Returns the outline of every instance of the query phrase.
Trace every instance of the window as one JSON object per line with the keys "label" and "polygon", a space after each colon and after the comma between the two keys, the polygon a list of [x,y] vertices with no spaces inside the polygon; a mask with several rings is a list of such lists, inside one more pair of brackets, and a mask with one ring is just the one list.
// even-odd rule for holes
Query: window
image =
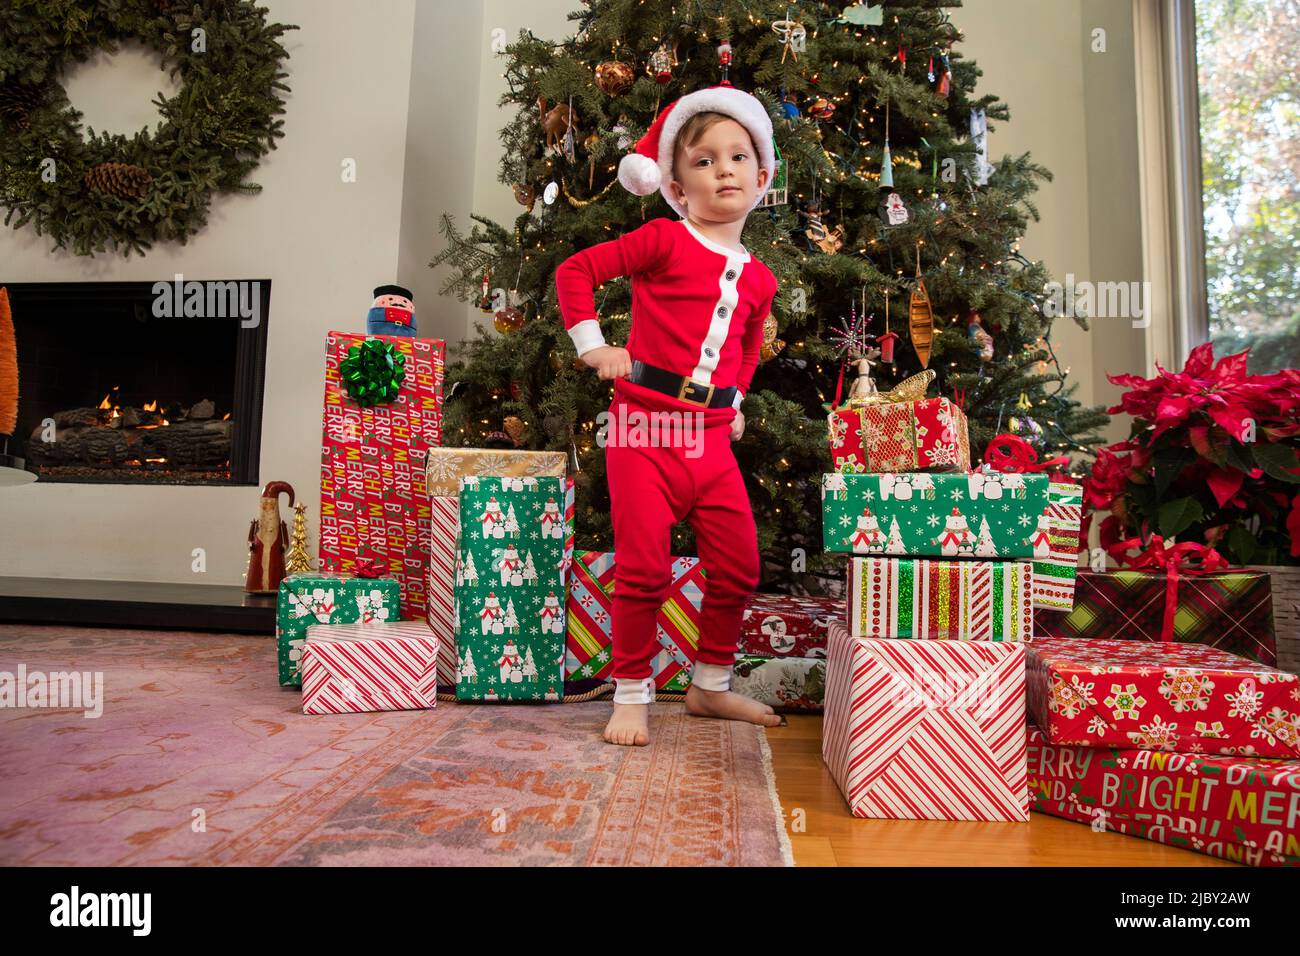
{"label": "window", "polygon": [[[1258,373],[1300,366],[1300,79],[1300,0],[1194,0],[1193,9],[1175,17],[1174,45],[1194,45],[1194,57],[1173,54],[1172,60],[1185,70],[1194,68],[1197,111],[1183,114],[1199,118],[1199,134],[1183,141],[1197,151],[1200,165],[1200,223],[1194,214],[1186,221],[1188,229],[1201,228],[1201,236],[1186,236],[1185,254],[1203,250],[1203,291],[1203,315],[1188,315],[1187,332],[1195,340],[1212,339],[1220,356],[1251,347],[1250,371]],[[1174,91],[1190,91],[1185,76]],[[1188,274],[1200,279],[1194,262]]]}

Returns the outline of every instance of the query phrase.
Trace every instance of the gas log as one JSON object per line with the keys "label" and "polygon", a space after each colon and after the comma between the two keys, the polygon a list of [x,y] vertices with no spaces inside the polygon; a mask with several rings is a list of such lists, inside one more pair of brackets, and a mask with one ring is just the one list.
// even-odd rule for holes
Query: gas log
{"label": "gas log", "polygon": [[231,420],[212,420],[212,403],[205,400],[193,407],[200,415],[172,422],[156,410],[128,407],[118,409],[88,408],[72,409],[54,414],[54,441],[45,441],[49,436],[44,427],[34,429],[27,445],[28,456],[35,465],[57,465],[76,464],[108,468],[130,466],[176,469],[217,469],[227,465],[231,454]]}

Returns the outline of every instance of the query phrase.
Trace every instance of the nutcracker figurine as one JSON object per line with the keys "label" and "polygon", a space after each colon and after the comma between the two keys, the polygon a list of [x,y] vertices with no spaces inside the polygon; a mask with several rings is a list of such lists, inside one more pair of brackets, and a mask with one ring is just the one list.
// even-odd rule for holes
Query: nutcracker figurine
{"label": "nutcracker figurine", "polygon": [[374,298],[367,315],[366,328],[367,334],[415,338],[416,334],[413,298],[412,293],[406,288],[396,285],[384,285],[374,289]]}

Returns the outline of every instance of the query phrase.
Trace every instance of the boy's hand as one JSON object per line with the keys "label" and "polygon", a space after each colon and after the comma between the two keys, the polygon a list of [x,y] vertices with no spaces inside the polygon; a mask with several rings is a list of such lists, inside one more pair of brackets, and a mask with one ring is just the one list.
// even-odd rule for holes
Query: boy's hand
{"label": "boy's hand", "polygon": [[730,440],[737,441],[743,436],[745,425],[745,418],[743,413],[737,408],[735,417],[731,423],[730,432]]}
{"label": "boy's hand", "polygon": [[597,369],[599,380],[606,380],[623,377],[630,375],[632,362],[628,349],[611,346],[602,346],[583,353],[581,359],[590,367]]}

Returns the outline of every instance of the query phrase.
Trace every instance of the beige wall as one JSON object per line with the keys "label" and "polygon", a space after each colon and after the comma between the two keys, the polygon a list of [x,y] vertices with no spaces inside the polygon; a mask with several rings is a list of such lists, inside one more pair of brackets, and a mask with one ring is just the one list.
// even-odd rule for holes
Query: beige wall
{"label": "beige wall", "polygon": [[[521,28],[558,39],[574,31],[565,14],[578,5],[570,0],[264,0],[272,18],[302,27],[286,37],[290,87],[284,138],[253,177],[265,187],[259,196],[218,198],[205,231],[185,246],[159,246],[143,261],[54,255],[30,230],[0,232],[0,281],[154,280],[182,272],[192,278],[240,276],[272,279],[261,477],[291,481],[310,506],[311,528],[316,528],[323,336],[331,328],[362,329],[371,286],[396,280],[414,287],[421,333],[457,340],[480,315],[473,306],[435,295],[441,275],[424,267],[441,246],[436,220],[447,209],[468,230],[470,210],[509,224],[522,209],[497,179],[503,62],[489,49],[494,27],[513,40]],[[999,93],[1011,106],[1012,120],[990,136],[993,155],[1029,150],[1057,175],[1038,197],[1044,221],[1030,228],[1022,248],[1061,277],[1124,278],[1135,261],[1129,218],[1114,199],[1124,197],[1126,100],[1122,52],[1111,46],[1116,71],[1087,57],[1085,29],[1099,16],[1108,16],[1123,35],[1127,0],[969,0],[952,15],[968,37],[965,49],[986,71],[980,87]],[[255,489],[39,484],[0,492],[0,574],[236,584],[242,578],[247,523],[257,511]],[[1071,329],[1057,336],[1063,361],[1072,367],[1085,401],[1099,395],[1101,360],[1117,369],[1120,345]],[[129,128],[147,120],[131,85],[153,69],[144,61],[95,83],[96,108]],[[340,183],[340,162],[347,156],[358,160],[359,182]],[[191,551],[201,546],[207,552],[207,573],[191,572]]]}

